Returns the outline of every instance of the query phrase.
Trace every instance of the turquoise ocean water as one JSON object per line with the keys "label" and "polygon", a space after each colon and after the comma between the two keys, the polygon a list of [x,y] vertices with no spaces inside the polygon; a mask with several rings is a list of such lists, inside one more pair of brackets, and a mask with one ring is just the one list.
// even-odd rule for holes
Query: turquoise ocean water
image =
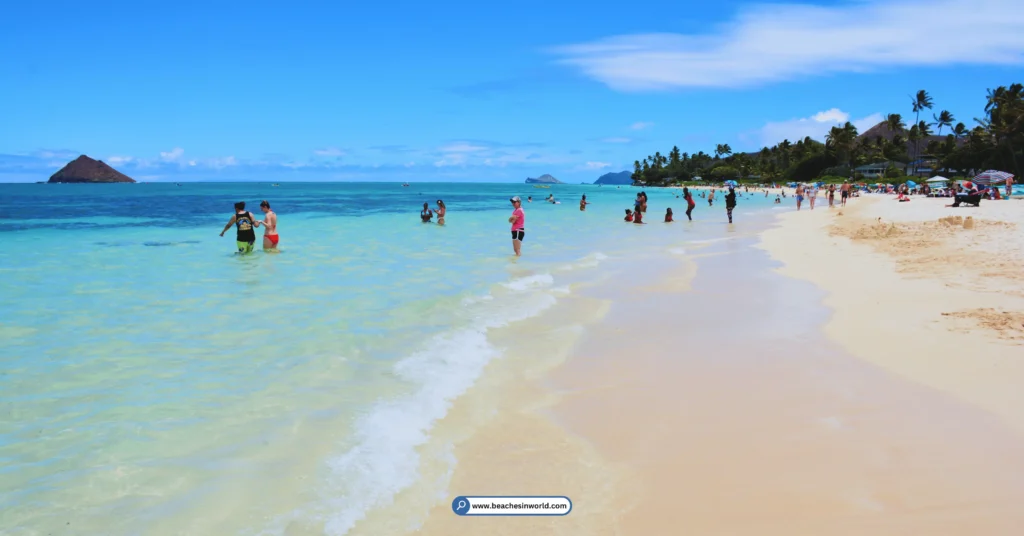
{"label": "turquoise ocean water", "polygon": [[[728,232],[721,198],[711,209],[698,197],[695,224],[661,225],[666,205],[685,221],[684,204],[675,190],[650,190],[649,226],[621,222],[638,188],[557,185],[547,190],[521,184],[268,184],[144,184],[120,185],[0,185],[0,487],[0,533],[43,534],[71,526],[89,534],[205,533],[211,525],[239,534],[280,534],[292,519],[310,520],[326,534],[344,535],[359,519],[417,481],[420,461],[417,451],[448,407],[501,352],[487,342],[487,330],[542,313],[559,299],[561,272],[594,269],[606,258],[681,240],[715,240]],[[267,198],[279,214],[280,254],[234,255],[234,229],[217,236],[240,199],[260,218],[259,201]],[[511,195],[529,196],[523,258],[513,258],[508,221]],[[419,223],[420,205],[443,198],[448,206],[447,226]],[[762,194],[741,198],[736,218],[775,207]],[[577,201],[585,193],[593,204],[581,214]],[[541,202],[551,192],[562,205]]]}

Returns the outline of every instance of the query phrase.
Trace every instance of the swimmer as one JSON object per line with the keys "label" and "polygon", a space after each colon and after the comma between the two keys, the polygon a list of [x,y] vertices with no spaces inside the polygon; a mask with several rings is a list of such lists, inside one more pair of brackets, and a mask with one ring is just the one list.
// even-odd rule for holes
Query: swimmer
{"label": "swimmer", "polygon": [[275,212],[271,210],[270,204],[267,200],[263,200],[260,204],[261,211],[265,214],[265,220],[254,222],[257,227],[264,226],[263,247],[264,250],[276,250],[279,243],[279,235],[277,229],[277,216]]}
{"label": "swimmer", "polygon": [[582,197],[580,201],[580,211],[585,211],[586,209],[586,205],[591,204],[586,200],[586,196],[585,193]]}
{"label": "swimmer", "polygon": [[521,198],[518,196],[514,196],[510,200],[514,208],[512,215],[508,218],[508,222],[511,223],[511,230],[513,247],[516,257],[521,256],[521,247],[525,232],[525,214],[521,206]]}
{"label": "swimmer", "polygon": [[255,240],[255,233],[254,231],[255,219],[251,213],[245,210],[245,202],[238,202],[234,204],[235,213],[226,225],[220,234],[221,238],[232,225],[236,225],[236,243],[239,254],[247,254],[253,251]]}
{"label": "swimmer", "polygon": [[420,215],[422,223],[431,223],[432,217],[433,217],[433,213],[429,207],[428,202],[423,202],[423,208]]}
{"label": "swimmer", "polygon": [[668,223],[674,221],[673,218],[673,213],[671,208],[667,208],[667,209],[664,222]]}
{"label": "swimmer", "polygon": [[733,187],[730,187],[725,197],[727,214],[729,223],[733,223],[732,214],[734,209],[736,205],[736,194]]}
{"label": "swimmer", "polygon": [[440,226],[445,224],[446,207],[444,202],[440,198],[436,201],[438,208],[434,210],[438,218],[437,222]]}
{"label": "swimmer", "polygon": [[634,214],[632,210],[627,208],[626,210],[625,208],[625,215],[626,213],[624,220],[626,222],[633,222],[634,220]]}

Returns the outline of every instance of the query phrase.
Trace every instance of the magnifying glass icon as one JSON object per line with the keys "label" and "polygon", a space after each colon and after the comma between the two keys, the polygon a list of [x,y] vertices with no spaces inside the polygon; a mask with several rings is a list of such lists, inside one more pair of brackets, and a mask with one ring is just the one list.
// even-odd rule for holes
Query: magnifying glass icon
{"label": "magnifying glass icon", "polygon": [[471,508],[471,505],[467,497],[463,496],[459,496],[454,499],[452,503],[452,508],[454,513],[458,515],[466,515]]}

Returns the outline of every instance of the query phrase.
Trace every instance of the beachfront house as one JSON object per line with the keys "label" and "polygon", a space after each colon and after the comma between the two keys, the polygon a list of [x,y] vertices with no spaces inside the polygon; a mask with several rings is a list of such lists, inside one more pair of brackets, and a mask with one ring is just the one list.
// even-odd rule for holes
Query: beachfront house
{"label": "beachfront house", "polygon": [[914,174],[916,169],[916,176],[921,177],[930,177],[938,170],[939,166],[938,158],[928,155],[923,155],[920,159],[912,162],[907,165],[908,175]]}
{"label": "beachfront house", "polygon": [[900,171],[905,173],[907,165],[899,162],[881,162],[860,166],[854,169],[855,173],[858,173],[866,179],[871,179],[883,177],[887,168],[889,167],[893,167]]}

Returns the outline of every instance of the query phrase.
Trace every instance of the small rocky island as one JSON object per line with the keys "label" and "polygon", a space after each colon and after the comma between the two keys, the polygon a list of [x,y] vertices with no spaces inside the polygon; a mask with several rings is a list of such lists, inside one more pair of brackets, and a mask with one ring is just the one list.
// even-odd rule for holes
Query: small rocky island
{"label": "small rocky island", "polygon": [[624,185],[633,185],[632,172],[628,171],[623,171],[616,173],[607,173],[598,178],[594,183],[595,184]]}
{"label": "small rocky island", "polygon": [[564,184],[550,174],[545,174],[537,178],[527,178],[526,181],[527,184]]}
{"label": "small rocky island", "polygon": [[50,177],[48,183],[135,183],[136,181],[114,169],[104,162],[92,159],[85,155],[81,155]]}

